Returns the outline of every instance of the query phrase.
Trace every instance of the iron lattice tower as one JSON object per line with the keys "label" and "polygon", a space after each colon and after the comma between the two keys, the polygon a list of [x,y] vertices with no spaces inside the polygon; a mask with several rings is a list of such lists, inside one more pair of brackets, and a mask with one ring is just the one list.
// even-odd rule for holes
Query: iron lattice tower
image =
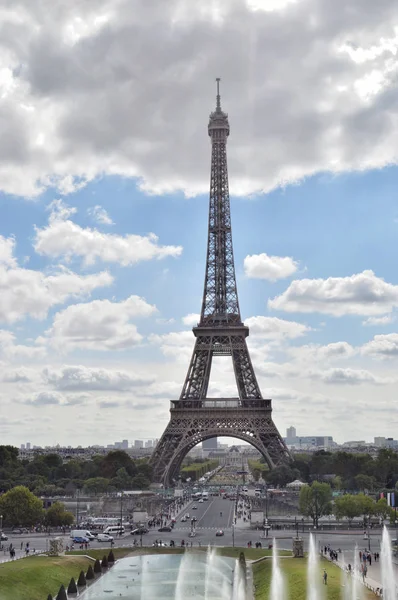
{"label": "iron lattice tower", "polygon": [[[193,329],[196,341],[185,382],[179,400],[171,401],[171,419],[151,458],[154,480],[169,485],[179,469],[182,461],[187,452],[204,439],[220,436],[227,436],[239,438],[250,443],[259,450],[271,468],[289,460],[289,453],[272,419],[271,400],[262,397],[252,364],[246,342],[250,330],[241,320],[236,281],[233,250],[228,179],[226,143],[230,132],[228,116],[221,108],[219,88],[219,79],[217,79],[217,98],[215,111],[210,114],[208,129],[212,147],[206,272],[200,321]],[[207,399],[207,394],[213,356],[231,356],[239,398]]]}

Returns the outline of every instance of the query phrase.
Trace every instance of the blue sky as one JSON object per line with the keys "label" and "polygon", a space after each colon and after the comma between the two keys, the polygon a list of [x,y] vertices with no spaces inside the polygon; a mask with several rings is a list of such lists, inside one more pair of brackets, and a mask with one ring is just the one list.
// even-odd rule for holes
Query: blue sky
{"label": "blue sky", "polygon": [[[0,71],[3,143],[0,155],[0,397],[3,416],[0,433],[3,443],[68,444],[110,443],[119,439],[159,438],[168,421],[168,401],[179,396],[193,347],[191,328],[201,305],[206,251],[210,145],[206,128],[215,100],[214,75],[222,74],[222,106],[229,114],[231,130],[228,147],[234,249],[241,313],[251,330],[249,346],[264,396],[274,398],[274,420],[281,431],[294,424],[300,434],[333,435],[338,441],[396,435],[398,277],[396,267],[398,224],[396,146],[398,123],[394,101],[398,14],[396,3],[387,1],[378,15],[360,10],[360,0],[352,0],[352,14],[329,13],[329,4],[307,0],[299,5],[268,0],[203,3],[203,10],[185,11],[188,3],[137,3],[135,14],[125,1],[100,0],[94,8],[90,3],[50,10],[47,23],[41,23],[38,2],[8,8],[3,20],[16,28],[14,39],[4,37]],[[209,393],[236,395],[230,362],[216,361]],[[247,28],[250,44],[238,47]],[[132,41],[132,30],[146,52]],[[75,424],[85,422],[84,434]]]}

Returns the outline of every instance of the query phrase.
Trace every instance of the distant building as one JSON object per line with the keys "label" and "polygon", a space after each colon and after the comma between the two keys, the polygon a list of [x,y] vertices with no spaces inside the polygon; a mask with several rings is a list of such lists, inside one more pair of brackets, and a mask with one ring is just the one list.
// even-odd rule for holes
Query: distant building
{"label": "distant building", "polygon": [[26,450],[30,450],[31,448],[31,444],[32,443],[28,442],[26,444]]}
{"label": "distant building", "polygon": [[147,440],[145,443],[145,448],[152,448],[153,446],[153,440]]}
{"label": "distant building", "polygon": [[287,431],[287,437],[285,438],[285,442],[287,445],[296,449],[303,449],[303,450],[319,448],[330,448],[336,446],[332,436],[301,436],[289,437],[289,435],[296,431],[294,427],[290,427]]}
{"label": "distant building", "polygon": [[296,428],[292,426],[286,429],[286,438],[287,440],[291,440],[296,438]]}
{"label": "distant building", "polygon": [[123,440],[121,443],[121,447],[123,450],[127,450],[129,446],[128,440]]}
{"label": "distant building", "polygon": [[144,447],[144,443],[143,440],[134,440],[134,447],[135,449],[142,448]]}

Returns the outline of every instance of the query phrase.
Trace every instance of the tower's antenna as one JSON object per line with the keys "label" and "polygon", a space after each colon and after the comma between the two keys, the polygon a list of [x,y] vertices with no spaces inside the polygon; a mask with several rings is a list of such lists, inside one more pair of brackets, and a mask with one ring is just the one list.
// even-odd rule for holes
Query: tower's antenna
{"label": "tower's antenna", "polygon": [[216,109],[217,111],[221,111],[220,97],[219,88],[219,84],[221,79],[220,78],[216,78],[217,86],[217,100]]}

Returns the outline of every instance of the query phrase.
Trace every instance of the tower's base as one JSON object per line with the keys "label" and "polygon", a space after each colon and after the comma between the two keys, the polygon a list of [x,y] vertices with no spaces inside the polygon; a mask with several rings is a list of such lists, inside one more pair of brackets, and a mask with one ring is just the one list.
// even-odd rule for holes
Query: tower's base
{"label": "tower's base", "polygon": [[151,458],[151,464],[153,468],[153,481],[162,482],[165,487],[169,487],[179,471],[182,462],[187,453],[199,443],[208,438],[224,436],[237,438],[249,443],[259,451],[265,459],[271,469],[290,460],[289,452],[272,419],[271,400],[257,399],[253,400],[225,399],[206,399],[202,400],[186,400],[172,401],[170,410],[171,418]]}

